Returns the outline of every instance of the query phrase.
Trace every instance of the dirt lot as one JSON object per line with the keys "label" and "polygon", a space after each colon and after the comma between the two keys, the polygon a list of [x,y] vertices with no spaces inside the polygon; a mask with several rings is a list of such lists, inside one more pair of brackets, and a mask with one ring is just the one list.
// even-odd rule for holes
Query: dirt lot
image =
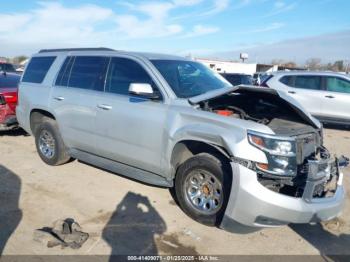
{"label": "dirt lot", "polygon": [[[7,254],[127,254],[153,253],[164,254],[316,254],[350,254],[350,201],[347,202],[343,215],[337,220],[321,225],[296,225],[274,229],[265,229],[258,232],[246,235],[231,234],[218,229],[203,226],[188,218],[175,204],[168,190],[145,185],[111,174],[76,161],[60,167],[51,167],[44,164],[37,155],[32,137],[26,136],[21,132],[0,134],[0,253]],[[35,229],[51,226],[55,220],[70,217],[75,218],[91,236],[81,249],[75,250],[60,247],[48,248],[42,243],[33,240],[33,233]],[[333,153],[350,155],[350,131],[333,129],[325,130],[326,144]],[[350,188],[350,168],[345,171],[345,187]],[[349,192],[346,198],[350,198]]]}

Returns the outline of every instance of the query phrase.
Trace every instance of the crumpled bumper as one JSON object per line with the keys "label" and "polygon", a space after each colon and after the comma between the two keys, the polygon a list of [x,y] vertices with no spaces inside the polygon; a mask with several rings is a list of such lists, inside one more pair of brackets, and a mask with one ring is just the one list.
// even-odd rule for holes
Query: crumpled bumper
{"label": "crumpled bumper", "polygon": [[310,198],[310,193],[313,189],[320,181],[315,183],[311,181],[306,187],[308,191],[304,195],[308,197],[296,198],[271,191],[258,182],[256,172],[237,163],[231,163],[233,174],[233,179],[231,193],[230,197],[221,226],[225,230],[236,232],[236,228],[240,226],[244,229],[246,226],[259,228],[264,227],[273,227],[285,225],[291,223],[307,223],[331,220],[339,215],[344,205],[345,199],[345,193],[343,185],[343,175],[340,171],[336,191],[332,197],[324,198]]}

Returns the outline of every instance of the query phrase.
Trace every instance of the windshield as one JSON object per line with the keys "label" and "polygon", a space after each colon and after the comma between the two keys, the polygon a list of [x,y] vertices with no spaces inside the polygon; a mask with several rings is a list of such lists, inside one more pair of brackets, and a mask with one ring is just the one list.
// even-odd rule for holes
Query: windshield
{"label": "windshield", "polygon": [[222,77],[208,68],[204,65],[200,63],[191,61],[163,60],[153,60],[151,61],[168,83],[178,98],[188,98],[203,94],[211,91],[227,87],[233,86]]}
{"label": "windshield", "polygon": [[13,65],[12,64],[4,63],[0,63],[0,71],[11,72],[15,72],[15,69]]}

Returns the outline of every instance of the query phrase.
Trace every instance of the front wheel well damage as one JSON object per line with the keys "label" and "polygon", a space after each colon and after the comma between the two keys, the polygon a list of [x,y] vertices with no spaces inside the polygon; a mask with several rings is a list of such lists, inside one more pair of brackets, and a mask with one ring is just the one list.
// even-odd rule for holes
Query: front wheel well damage
{"label": "front wheel well damage", "polygon": [[185,140],[177,143],[173,149],[171,157],[171,164],[173,172],[172,173],[172,178],[174,178],[178,168],[182,164],[187,160],[192,157],[199,154],[203,153],[207,153],[216,157],[221,161],[227,164],[230,162],[230,155],[225,148],[215,145],[210,144],[205,142],[189,140]]}
{"label": "front wheel well damage", "polygon": [[43,110],[39,109],[35,109],[31,111],[30,116],[30,127],[33,134],[35,134],[36,131],[39,125],[43,122],[44,118],[49,118],[55,120],[55,118],[50,112]]}

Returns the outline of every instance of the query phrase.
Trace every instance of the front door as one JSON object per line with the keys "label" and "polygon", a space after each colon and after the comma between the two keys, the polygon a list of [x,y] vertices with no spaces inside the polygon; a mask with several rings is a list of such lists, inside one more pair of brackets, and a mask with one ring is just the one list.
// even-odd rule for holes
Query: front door
{"label": "front door", "polygon": [[161,160],[163,145],[163,141],[167,112],[167,105],[163,103],[162,99],[156,101],[130,96],[128,90],[131,83],[144,83],[151,84],[155,92],[159,92],[150,75],[139,62],[126,58],[113,57],[110,62],[105,85],[105,91],[104,95],[100,97],[97,103],[97,145],[100,156],[132,166],[161,175]]}
{"label": "front door", "polygon": [[310,75],[298,75],[293,77],[292,81],[291,86],[287,86],[287,90],[288,94],[294,98],[308,111],[313,115],[321,115],[321,102],[324,95],[324,91],[322,89],[322,77],[315,75],[316,76]]}
{"label": "front door", "polygon": [[344,121],[342,120],[350,121],[350,81],[344,78],[333,76],[325,76],[326,90],[327,90],[324,94],[322,99],[322,113],[325,118],[330,118],[337,121]]}

